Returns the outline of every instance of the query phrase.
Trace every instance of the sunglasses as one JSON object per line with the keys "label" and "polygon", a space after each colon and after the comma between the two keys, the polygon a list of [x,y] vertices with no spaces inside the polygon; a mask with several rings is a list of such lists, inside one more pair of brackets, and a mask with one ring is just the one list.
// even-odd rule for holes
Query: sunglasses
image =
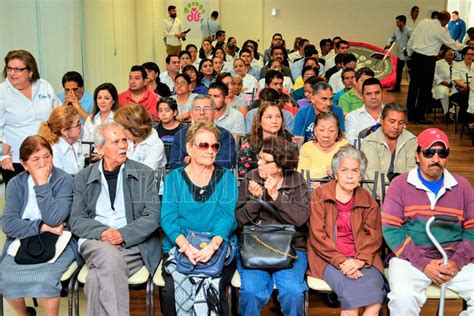
{"label": "sunglasses", "polygon": [[421,150],[421,151],[424,157],[427,158],[431,158],[437,153],[439,157],[443,159],[448,157],[449,153],[449,149],[437,149],[429,148],[431,149]]}
{"label": "sunglasses", "polygon": [[201,142],[197,144],[194,144],[201,150],[205,151],[209,149],[209,147],[216,153],[218,153],[220,148],[220,143],[216,143],[210,144],[207,142]]}

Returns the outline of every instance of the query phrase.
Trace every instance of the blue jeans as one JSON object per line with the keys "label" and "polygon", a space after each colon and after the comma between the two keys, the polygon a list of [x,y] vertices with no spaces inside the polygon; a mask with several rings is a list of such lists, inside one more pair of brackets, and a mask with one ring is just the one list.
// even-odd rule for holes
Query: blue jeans
{"label": "blue jeans", "polygon": [[303,311],[304,297],[304,292],[308,290],[304,277],[307,269],[307,253],[302,251],[297,251],[297,259],[294,263],[292,268],[274,271],[247,269],[243,267],[239,256],[237,256],[237,268],[239,272],[241,280],[241,287],[239,293],[239,303],[240,315],[244,315],[248,316],[259,315],[263,306],[267,303],[273,291],[274,283],[278,290],[278,297],[283,315],[302,315]]}

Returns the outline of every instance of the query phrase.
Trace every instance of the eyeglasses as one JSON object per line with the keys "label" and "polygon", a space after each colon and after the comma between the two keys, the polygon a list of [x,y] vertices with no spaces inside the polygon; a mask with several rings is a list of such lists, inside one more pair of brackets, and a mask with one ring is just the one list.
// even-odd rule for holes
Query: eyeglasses
{"label": "eyeglasses", "polygon": [[216,153],[218,153],[220,148],[220,143],[216,143],[210,144],[207,142],[201,142],[197,144],[194,145],[199,149],[203,151],[207,151],[209,148],[209,147]]}
{"label": "eyeglasses", "polygon": [[425,158],[431,158],[436,154],[438,154],[439,157],[443,159],[447,158],[449,154],[449,149],[445,149],[439,148],[441,149],[428,148],[430,149],[422,150],[421,151],[422,153]]}
{"label": "eyeglasses", "polygon": [[257,157],[259,162],[260,161],[261,161],[263,165],[267,165],[275,162],[274,160],[270,161],[268,161],[264,158],[260,156]]}
{"label": "eyeglasses", "polygon": [[213,109],[211,107],[207,106],[202,108],[200,107],[196,107],[192,109],[192,111],[197,113],[201,113],[201,111],[204,112],[209,112]]}
{"label": "eyeglasses", "polygon": [[75,125],[70,127],[70,129],[75,128],[81,128],[82,127],[82,123],[80,121],[79,123]]}
{"label": "eyeglasses", "polygon": [[7,67],[7,72],[10,72],[19,73],[29,68],[27,67],[21,68],[17,68]]}

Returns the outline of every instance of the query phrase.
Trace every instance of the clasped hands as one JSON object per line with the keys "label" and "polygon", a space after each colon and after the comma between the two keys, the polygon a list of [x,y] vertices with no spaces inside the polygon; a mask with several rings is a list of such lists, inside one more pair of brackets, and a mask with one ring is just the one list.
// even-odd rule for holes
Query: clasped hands
{"label": "clasped hands", "polygon": [[183,235],[182,235],[177,238],[177,243],[178,248],[180,253],[184,253],[192,264],[195,265],[199,262],[205,263],[208,262],[220,246],[223,241],[222,237],[218,236],[214,236],[211,242],[205,247],[199,250],[189,243]]}
{"label": "clasped hands", "polygon": [[426,266],[423,271],[427,277],[431,279],[435,283],[439,285],[450,281],[454,277],[455,277],[459,270],[456,263],[452,260],[448,260],[448,262],[445,266],[442,259],[432,259]]}
{"label": "clasped hands", "polygon": [[339,267],[344,275],[351,279],[357,279],[363,276],[363,275],[360,271],[361,268],[365,265],[364,261],[358,260],[360,259],[348,258],[350,259],[346,259],[343,263],[341,263]]}
{"label": "clasped hands", "polygon": [[101,240],[110,244],[114,246],[118,249],[122,248],[123,239],[121,234],[117,229],[113,228],[109,228],[102,232],[101,236]]}

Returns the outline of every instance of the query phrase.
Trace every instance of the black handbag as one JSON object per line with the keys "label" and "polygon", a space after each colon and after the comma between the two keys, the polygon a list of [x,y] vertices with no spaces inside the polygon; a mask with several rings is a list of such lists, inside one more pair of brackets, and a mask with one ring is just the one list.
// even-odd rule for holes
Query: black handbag
{"label": "black handbag", "polygon": [[13,260],[18,264],[35,264],[44,263],[54,258],[56,250],[56,243],[60,237],[57,235],[49,232],[45,232],[40,234],[22,239],[20,241],[20,246]]}
{"label": "black handbag", "polygon": [[[291,268],[294,262],[297,258],[295,249],[293,244],[293,240],[296,232],[294,225],[288,224],[272,224],[262,225],[253,221],[245,209],[243,210],[252,225],[244,225],[241,240],[239,252],[243,266],[248,269],[280,269]],[[261,204],[267,210],[275,216],[280,222],[284,223],[284,220],[278,212],[268,203],[252,196],[251,199]]]}
{"label": "black handbag", "polygon": [[[176,268],[178,272],[187,275],[203,275],[213,277],[220,275],[224,266],[230,264],[234,257],[235,251],[231,242],[223,242],[209,260],[209,261],[205,263],[199,262],[195,265],[193,265],[185,254],[176,249],[175,255],[176,261]],[[199,250],[207,246],[212,240],[209,232],[197,232],[187,229],[186,238],[192,246]]]}

